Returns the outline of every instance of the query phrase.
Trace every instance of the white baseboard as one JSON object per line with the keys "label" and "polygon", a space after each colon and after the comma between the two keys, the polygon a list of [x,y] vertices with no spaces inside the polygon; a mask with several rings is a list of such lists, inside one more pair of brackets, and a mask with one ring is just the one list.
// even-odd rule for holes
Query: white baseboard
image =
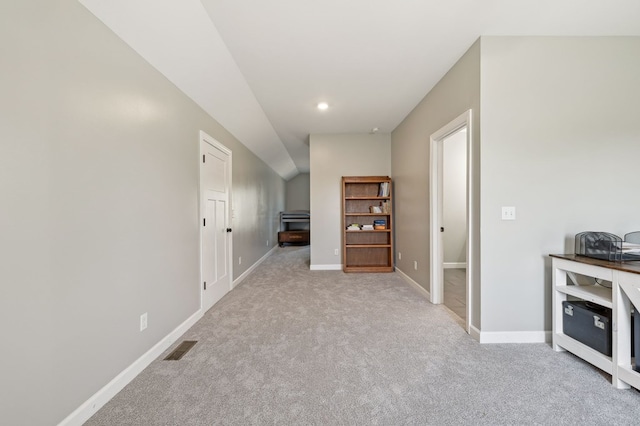
{"label": "white baseboard", "polygon": [[431,301],[431,297],[430,292],[416,282],[406,274],[402,271],[396,267],[395,270],[402,278],[414,287],[424,296],[430,301]]}
{"label": "white baseboard", "polygon": [[62,421],[58,426],[70,426],[81,425],[85,422],[138,375],[176,341],[203,316],[203,311],[200,309],[191,316],[134,362],[82,404]]}
{"label": "white baseboard", "polygon": [[537,331],[493,332],[481,332],[480,330],[479,341],[481,344],[488,343],[547,343],[551,341],[551,331]]}
{"label": "white baseboard", "polygon": [[466,262],[443,262],[443,269],[466,269],[467,265]]}
{"label": "white baseboard", "polygon": [[[81,405],[62,421],[58,426],[70,426],[81,425],[85,422],[129,383],[169,347],[174,343],[191,327],[204,315],[201,308],[129,366]],[[254,270],[259,265],[279,247],[275,246],[235,280],[231,283],[233,289]]]}
{"label": "white baseboard", "polygon": [[310,270],[342,270],[342,264],[323,264],[325,265],[319,264],[315,264],[317,265],[310,265]]}
{"label": "white baseboard", "polygon": [[[471,324],[469,332],[470,336],[480,343],[538,343],[547,343],[551,341],[551,332],[547,331],[529,332],[482,332],[477,328]],[[403,279],[412,285],[430,300],[430,292],[426,290],[402,271],[396,267],[396,271],[401,275]]]}
{"label": "white baseboard", "polygon": [[244,272],[237,278],[233,281],[232,285],[232,289],[234,288],[242,282],[254,269],[262,263],[279,248],[279,246],[275,246],[270,250],[262,257],[252,265]]}

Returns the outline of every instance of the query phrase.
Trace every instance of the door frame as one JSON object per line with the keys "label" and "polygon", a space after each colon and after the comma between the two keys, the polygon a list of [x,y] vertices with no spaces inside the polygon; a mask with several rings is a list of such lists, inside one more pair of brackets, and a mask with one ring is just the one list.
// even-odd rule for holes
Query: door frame
{"label": "door frame", "polygon": [[[202,150],[202,142],[208,143],[228,155],[229,159],[229,166],[227,170],[228,193],[227,208],[225,214],[225,220],[227,227],[232,228],[232,151],[224,145],[203,131],[199,131],[198,150],[199,151],[198,162],[199,177],[198,184],[198,203],[199,248],[199,276],[200,302],[200,309],[203,309],[204,292],[203,267],[203,240],[204,226],[202,226],[205,215],[205,201],[203,195],[202,181],[203,177],[202,168],[202,157],[204,153]],[[228,254],[227,265],[229,276],[229,288],[227,292],[233,289],[233,238],[231,233],[227,241],[228,249]]]}
{"label": "door frame", "polygon": [[473,303],[475,299],[473,280],[475,267],[475,241],[474,237],[475,233],[474,192],[473,160],[474,156],[472,140],[472,110],[469,109],[430,136],[430,266],[430,290],[431,302],[435,304],[442,304],[444,299],[443,270],[443,238],[440,229],[442,225],[443,209],[443,141],[452,134],[466,127],[466,159],[467,185],[466,196],[467,210],[466,214],[467,240],[466,255],[467,259],[466,280],[466,331],[470,334]]}

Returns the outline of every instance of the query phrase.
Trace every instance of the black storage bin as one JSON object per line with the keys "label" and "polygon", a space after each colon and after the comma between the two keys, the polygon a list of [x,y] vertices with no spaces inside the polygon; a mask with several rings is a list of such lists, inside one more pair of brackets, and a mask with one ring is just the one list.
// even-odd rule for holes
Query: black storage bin
{"label": "black storage bin", "polygon": [[585,301],[563,301],[563,333],[584,344],[608,356],[612,356],[611,309]]}
{"label": "black storage bin", "polygon": [[638,359],[636,355],[640,356],[640,313],[635,308],[632,317],[632,339],[631,337],[632,345],[632,352],[631,356],[636,358],[634,370],[640,372],[640,364]]}

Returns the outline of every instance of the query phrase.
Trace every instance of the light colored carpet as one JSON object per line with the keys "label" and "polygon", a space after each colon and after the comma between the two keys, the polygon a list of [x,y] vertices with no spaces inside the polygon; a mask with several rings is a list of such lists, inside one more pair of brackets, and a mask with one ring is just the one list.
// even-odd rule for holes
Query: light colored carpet
{"label": "light colored carpet", "polygon": [[396,274],[346,274],[336,271],[309,271],[309,246],[280,248],[235,289],[227,295],[179,340],[199,340],[193,349],[180,361],[155,361],[88,421],[86,425],[498,425],[544,424],[549,425],[631,425],[640,423],[640,394],[635,390],[615,390],[603,373],[570,354],[555,352],[546,344],[481,345],[465,334],[446,308],[432,305]]}

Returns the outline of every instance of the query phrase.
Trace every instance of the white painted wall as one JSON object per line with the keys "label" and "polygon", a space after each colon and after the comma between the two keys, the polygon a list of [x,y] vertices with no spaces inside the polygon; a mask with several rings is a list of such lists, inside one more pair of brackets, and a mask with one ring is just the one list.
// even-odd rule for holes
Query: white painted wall
{"label": "white painted wall", "polygon": [[[59,422],[197,311],[200,305],[198,191],[199,165],[199,133],[202,129],[233,151],[234,253],[242,253],[244,269],[267,253],[266,237],[275,243],[278,213],[284,206],[284,181],[76,1],[52,2],[42,0],[34,2],[6,2],[0,14],[0,49],[3,61],[0,77],[0,217],[0,335],[3,343],[0,367],[0,423],[10,425],[53,425]],[[139,332],[139,316],[147,312],[148,329]],[[244,271],[235,265],[234,277]]]}
{"label": "white painted wall", "polygon": [[341,176],[390,176],[391,168],[390,158],[391,150],[389,134],[375,133],[377,134],[319,134],[310,136],[310,180],[311,230],[311,269],[341,269],[341,249],[337,257],[333,250],[341,248]]}
{"label": "white painted wall", "polygon": [[443,142],[443,217],[442,222],[445,229],[443,240],[443,260],[445,264],[466,264],[466,236],[467,232],[466,223],[467,184],[466,155],[466,128],[454,134],[448,137]]}
{"label": "white painted wall", "polygon": [[[622,235],[639,229],[640,198],[636,197],[638,164],[640,156],[640,130],[638,126],[640,90],[640,37],[482,37],[482,146],[481,153],[482,175],[482,331],[538,331],[551,329],[550,302],[551,275],[548,253],[573,252],[573,238],[576,233],[588,230],[600,230]],[[501,206],[516,206],[516,221],[501,221]]]}

